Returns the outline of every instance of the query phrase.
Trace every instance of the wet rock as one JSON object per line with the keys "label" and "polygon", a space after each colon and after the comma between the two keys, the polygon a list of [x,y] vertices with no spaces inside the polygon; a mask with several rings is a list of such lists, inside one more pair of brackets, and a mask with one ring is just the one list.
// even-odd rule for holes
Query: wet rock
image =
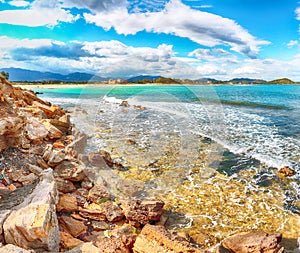
{"label": "wet rock", "polygon": [[64,231],[69,233],[70,234],[74,237],[77,237],[82,234],[86,232],[86,227],[83,222],[75,219],[71,217],[63,215],[59,218],[59,222],[60,226]]}
{"label": "wet rock", "polygon": [[159,200],[131,200],[127,201],[124,201],[121,206],[125,214],[127,220],[137,222],[144,225],[150,222],[151,221],[159,221],[163,213],[163,210],[164,202]]}
{"label": "wet rock", "polygon": [[111,157],[110,153],[104,150],[99,150],[99,153],[102,157],[105,162],[109,167],[122,170],[123,168],[124,170],[124,166],[121,164],[117,162],[113,161],[113,159]]}
{"label": "wet rock", "polygon": [[95,167],[105,167],[106,165],[106,163],[104,159],[100,153],[98,152],[92,152],[88,154],[88,160],[91,165]]}
{"label": "wet rock", "polygon": [[125,100],[121,102],[120,106],[127,107],[129,107],[130,106],[128,102],[128,101]]}
{"label": "wet rock", "polygon": [[57,175],[62,178],[68,180],[76,182],[82,181],[86,176],[84,172],[85,167],[82,165],[74,161],[64,160],[62,163],[55,167],[54,171],[55,175]]}
{"label": "wet rock", "polygon": [[57,188],[59,192],[66,193],[71,193],[75,191],[76,191],[76,187],[75,186],[71,181],[63,179],[59,177],[58,177],[56,178],[55,179],[55,180],[57,184]]}
{"label": "wet rock", "polygon": [[284,248],[279,244],[283,238],[280,234],[274,235],[276,234],[270,235],[261,231],[259,232],[248,232],[237,234],[225,239],[222,243],[219,251],[220,252],[246,253],[280,253],[284,252]]}
{"label": "wet rock", "polygon": [[139,110],[146,110],[147,108],[140,105],[134,105],[134,109]]}
{"label": "wet rock", "polygon": [[88,194],[88,199],[93,202],[95,203],[99,203],[100,202],[104,199],[110,198],[111,196],[111,195],[108,188],[104,185],[96,185],[92,188],[91,188]]}
{"label": "wet rock", "polygon": [[119,206],[114,205],[114,202],[110,201],[105,201],[107,202],[103,203],[100,205],[108,221],[112,222],[116,222],[122,220],[124,216],[123,210],[118,207]]}
{"label": "wet rock", "polygon": [[290,177],[295,175],[296,173],[294,170],[287,166],[284,167],[279,170],[279,172],[280,174],[286,177]]}
{"label": "wet rock", "polygon": [[134,244],[133,251],[135,253],[150,253],[154,252],[169,253],[173,252],[190,253],[201,253],[205,252],[198,248],[187,239],[184,237],[182,237],[175,233],[171,233],[164,228],[166,227],[160,226],[155,226],[148,224],[145,225],[140,234],[137,238]]}
{"label": "wet rock", "polygon": [[0,253],[34,253],[34,251],[32,250],[27,250],[19,247],[12,244],[8,244],[0,248]]}
{"label": "wet rock", "polygon": [[59,196],[59,200],[57,205],[56,208],[58,212],[62,211],[63,212],[70,212],[77,211],[78,209],[77,203],[77,199],[75,195],[71,194],[63,194]]}
{"label": "wet rock", "polygon": [[80,240],[73,237],[73,236],[66,232],[60,232],[61,243],[61,247],[62,247],[64,251],[72,249],[80,245],[84,243]]}
{"label": "wet rock", "polygon": [[20,205],[15,207],[14,209],[5,221],[3,227],[5,239],[6,243],[16,245],[25,249],[33,249],[37,252],[41,252],[48,251],[53,252],[58,251],[59,245],[59,232],[55,205],[57,201],[57,191],[55,182],[53,176],[52,170],[50,169],[44,171],[40,178],[40,181],[35,188],[32,193],[29,194]]}
{"label": "wet rock", "polygon": [[41,123],[37,120],[33,118],[29,118],[27,124],[25,127],[26,133],[29,140],[34,141],[40,141],[46,137],[47,137],[48,133],[48,131],[42,123]]}

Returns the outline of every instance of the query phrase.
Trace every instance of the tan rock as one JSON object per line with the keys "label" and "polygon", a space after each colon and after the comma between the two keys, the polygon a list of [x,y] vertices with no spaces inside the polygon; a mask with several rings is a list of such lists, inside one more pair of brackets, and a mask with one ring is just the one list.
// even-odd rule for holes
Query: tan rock
{"label": "tan rock", "polygon": [[36,175],[39,175],[43,173],[43,169],[38,166],[30,164],[28,164],[28,167],[29,171],[30,171]]}
{"label": "tan rock", "polygon": [[42,123],[41,123],[37,120],[33,118],[29,118],[27,124],[25,127],[26,133],[29,140],[34,141],[39,141],[43,139],[48,136],[48,131]]}
{"label": "tan rock", "polygon": [[66,146],[66,153],[72,155],[76,157],[80,154],[83,154],[85,151],[86,146],[88,137],[86,134],[81,133],[76,135],[75,134],[75,139],[70,144]]}
{"label": "tan rock", "polygon": [[60,211],[66,212],[70,212],[77,211],[78,209],[77,203],[77,199],[75,195],[69,194],[63,194],[59,196],[59,200],[57,205],[56,208],[58,212],[62,212]]}
{"label": "tan rock", "polygon": [[82,244],[79,246],[69,251],[64,252],[66,253],[103,253],[103,251],[102,251],[98,248],[93,245],[93,243],[89,242],[90,243],[86,243]]}
{"label": "tan rock", "polygon": [[90,190],[88,194],[88,199],[93,202],[95,203],[99,203],[100,200],[100,203],[102,199],[106,199],[111,197],[111,195],[108,188],[104,185],[103,184],[101,185],[96,185],[92,188]]}
{"label": "tan rock", "polygon": [[63,150],[61,150],[53,149],[49,156],[48,163],[49,166],[53,167],[63,162],[66,158],[66,156]]}
{"label": "tan rock", "polygon": [[154,253],[152,252],[169,253],[177,252],[186,253],[205,253],[195,246],[189,241],[186,238],[179,236],[175,233],[171,233],[164,228],[166,227],[160,226],[155,226],[148,224],[145,225],[140,234],[137,238],[134,244],[133,251],[135,253]]}
{"label": "tan rock", "polygon": [[71,217],[63,215],[59,218],[59,222],[60,226],[64,231],[69,233],[70,234],[74,237],[77,237],[82,234],[85,233],[87,228],[86,227],[83,222],[75,219]]}
{"label": "tan rock", "polygon": [[106,217],[108,221],[112,222],[116,222],[122,220],[124,216],[122,209],[115,205],[114,206],[114,202],[110,201],[106,201],[105,203],[100,204],[100,206],[102,210],[105,214]]}
{"label": "tan rock", "polygon": [[57,200],[57,191],[51,168],[47,170],[40,176],[40,181],[35,188],[32,193],[28,195],[20,205],[15,207],[14,209],[5,221],[3,227],[5,239],[6,243],[16,245],[25,249],[33,249],[37,252],[41,252],[48,251],[53,252],[58,251],[59,245],[59,235],[55,204]]}
{"label": "tan rock", "polygon": [[122,238],[112,237],[99,236],[95,242],[94,243],[96,247],[100,249],[100,252],[111,253],[130,253],[130,249],[126,246],[122,240]]}
{"label": "tan rock", "polygon": [[88,160],[91,165],[95,167],[101,167],[105,168],[107,166],[105,161],[101,154],[98,152],[92,152],[88,154]]}
{"label": "tan rock", "polygon": [[17,181],[21,183],[22,183],[23,186],[31,184],[35,182],[38,178],[34,173],[31,173],[27,175],[22,175]]}
{"label": "tan rock", "polygon": [[32,250],[27,250],[11,244],[8,244],[0,248],[0,253],[34,253],[34,251]]}
{"label": "tan rock", "polygon": [[54,170],[55,174],[64,179],[76,182],[81,181],[86,177],[86,176],[84,172],[85,166],[74,161],[65,160],[60,164],[57,166],[56,166]]}
{"label": "tan rock", "polygon": [[55,180],[57,184],[57,188],[59,192],[66,193],[71,193],[75,191],[76,191],[76,187],[75,186],[71,181],[63,179],[59,177],[58,177],[56,178],[55,179]]}
{"label": "tan rock", "polygon": [[143,200],[133,199],[131,200],[125,201],[123,202],[121,207],[123,210],[125,214],[127,220],[134,221],[144,225],[151,221],[160,221],[160,219],[163,213],[163,210],[164,202],[159,200]]}
{"label": "tan rock", "polygon": [[257,232],[248,232],[237,234],[227,238],[222,242],[220,251],[222,251],[222,248],[230,252],[237,253],[280,253],[284,252],[284,248],[279,244],[283,237],[279,234],[271,234],[271,235],[261,231]]}
{"label": "tan rock", "polygon": [[51,139],[59,139],[63,137],[63,133],[56,127],[53,125],[47,120],[43,120],[42,122],[45,127],[48,131],[48,137]]}
{"label": "tan rock", "polygon": [[65,250],[69,250],[74,248],[78,246],[79,245],[83,244],[83,241],[80,240],[73,237],[73,236],[66,232],[60,232],[61,244],[61,245],[65,252]]}

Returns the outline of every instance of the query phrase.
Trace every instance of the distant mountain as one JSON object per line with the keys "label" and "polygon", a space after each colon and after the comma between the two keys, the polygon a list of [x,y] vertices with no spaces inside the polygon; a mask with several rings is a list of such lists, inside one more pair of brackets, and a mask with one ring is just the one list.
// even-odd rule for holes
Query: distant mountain
{"label": "distant mountain", "polygon": [[141,76],[137,76],[127,79],[128,82],[137,82],[143,80],[158,80],[156,79],[161,78],[161,76],[157,76],[143,75],[139,75]]}
{"label": "distant mountain", "polygon": [[243,83],[241,82],[250,83],[264,83],[267,81],[259,79],[242,78],[233,78],[235,79],[232,79],[228,82],[239,82]]}
{"label": "distant mountain", "polygon": [[210,78],[201,78],[194,81],[201,83],[214,82],[215,83],[221,81],[216,79]]}
{"label": "distant mountain", "polygon": [[273,80],[268,82],[268,84],[292,84],[296,83],[291,80],[287,78],[281,78],[283,79],[279,79]]}
{"label": "distant mountain", "polygon": [[9,80],[12,81],[40,81],[59,80],[65,82],[72,82],[95,81],[102,81],[107,79],[92,74],[84,73],[77,72],[64,75],[58,73],[46,72],[35,71],[17,68],[2,68],[0,71],[4,71],[9,73]]}

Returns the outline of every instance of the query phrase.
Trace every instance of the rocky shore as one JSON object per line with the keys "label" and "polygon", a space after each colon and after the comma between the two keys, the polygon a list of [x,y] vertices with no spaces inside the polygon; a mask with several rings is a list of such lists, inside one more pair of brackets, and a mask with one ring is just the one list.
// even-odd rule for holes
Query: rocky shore
{"label": "rocky shore", "polygon": [[[88,137],[75,128],[71,123],[68,113],[61,108],[39,99],[34,92],[15,87],[0,76],[0,220],[0,237],[1,243],[0,252],[67,252],[72,253],[83,252],[128,253],[132,252],[139,253],[204,252],[190,236],[179,231],[169,231],[164,226],[168,218],[164,209],[164,202],[158,199],[139,197],[139,185],[130,185],[129,181],[119,182],[117,186],[109,184],[102,175],[108,175],[115,169],[120,169],[121,165],[113,162],[109,153],[102,150],[85,155],[84,151]],[[254,252],[279,253],[285,251],[280,245],[281,235],[273,235],[260,231],[249,231],[227,238],[214,248],[216,252],[232,252],[241,253]],[[122,197],[115,195],[114,187],[123,192]]]}

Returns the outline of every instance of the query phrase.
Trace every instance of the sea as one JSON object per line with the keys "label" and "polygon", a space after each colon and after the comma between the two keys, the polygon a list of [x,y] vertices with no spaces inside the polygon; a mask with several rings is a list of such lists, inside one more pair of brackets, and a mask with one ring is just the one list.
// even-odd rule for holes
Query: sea
{"label": "sea", "polygon": [[[183,229],[195,236],[201,234],[204,247],[213,246],[230,234],[251,229],[260,229],[271,232],[281,232],[287,239],[286,244],[295,245],[286,247],[294,253],[300,233],[300,85],[231,85],[209,86],[180,85],[168,86],[151,85],[113,86],[98,86],[88,85],[84,87],[33,88],[42,98],[60,106],[71,112],[73,123],[82,131],[90,136],[86,153],[101,150],[108,150],[116,162],[122,164],[123,168],[113,172],[115,176],[136,182],[142,189],[140,197],[155,196],[164,199],[170,219],[167,224],[171,229]],[[296,173],[291,177],[285,177],[277,172],[286,165]]]}

